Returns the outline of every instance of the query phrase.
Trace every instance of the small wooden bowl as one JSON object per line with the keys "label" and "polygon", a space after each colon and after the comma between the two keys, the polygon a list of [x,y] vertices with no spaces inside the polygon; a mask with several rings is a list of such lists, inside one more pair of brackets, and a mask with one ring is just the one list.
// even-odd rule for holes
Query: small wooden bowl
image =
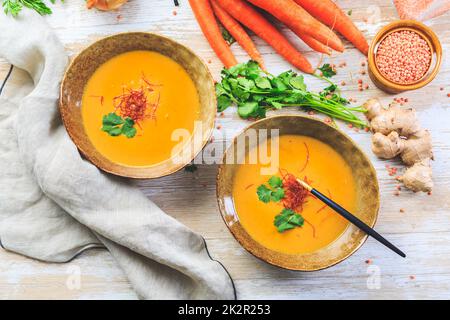
{"label": "small wooden bowl", "polygon": [[[428,27],[422,23],[414,20],[400,20],[389,24],[381,29],[375,36],[370,45],[368,55],[369,75],[371,79],[378,88],[389,93],[398,93],[411,90],[415,90],[423,87],[432,81],[438,73],[442,62],[442,46],[436,34]],[[421,36],[428,44],[432,53],[432,60],[428,70],[421,79],[413,83],[407,84],[400,84],[392,81],[382,75],[378,68],[376,61],[376,54],[379,44],[389,35],[395,32],[406,30],[415,32]]]}
{"label": "small wooden bowl", "polygon": [[[219,167],[217,179],[217,199],[222,218],[236,240],[248,251],[255,256],[273,265],[287,269],[302,271],[314,271],[330,267],[344,260],[354,253],[367,240],[367,235],[355,226],[350,224],[343,234],[335,241],[326,247],[312,253],[304,254],[285,254],[267,248],[255,241],[247,232],[240,223],[238,214],[234,206],[232,192],[235,174],[240,164],[226,164],[225,160],[228,153],[232,152],[231,146],[224,155],[223,164]],[[267,129],[270,134],[270,129],[279,129],[279,135],[288,134],[310,136],[327,144],[337,151],[353,169],[357,192],[357,210],[353,213],[372,228],[375,224],[378,216],[379,204],[379,188],[375,169],[365,155],[350,138],[343,133],[319,120],[303,116],[286,115],[272,117],[255,122],[246,128],[239,136],[245,135],[249,129]],[[234,138],[232,147],[236,148],[239,137]],[[246,142],[246,153],[250,147]]]}
{"label": "small wooden bowl", "polygon": [[[61,86],[60,101],[60,110],[63,122],[71,138],[83,155],[95,165],[106,172],[121,176],[135,178],[155,178],[168,175],[179,170],[189,163],[201,151],[208,141],[213,131],[217,107],[214,82],[209,70],[199,57],[186,47],[166,37],[150,33],[136,32],[132,33],[122,33],[99,40],[81,52],[73,61],[66,72]],[[202,122],[202,126],[197,126],[193,134],[202,138],[202,144],[192,142],[187,144],[179,153],[188,154],[183,163],[169,159],[156,165],[145,167],[138,167],[126,166],[113,162],[102,155],[93,145],[85,132],[81,112],[81,103],[85,85],[97,68],[105,62],[117,55],[133,50],[146,50],[158,52],[172,59],[184,67],[194,82],[200,96],[200,114],[198,120]]]}

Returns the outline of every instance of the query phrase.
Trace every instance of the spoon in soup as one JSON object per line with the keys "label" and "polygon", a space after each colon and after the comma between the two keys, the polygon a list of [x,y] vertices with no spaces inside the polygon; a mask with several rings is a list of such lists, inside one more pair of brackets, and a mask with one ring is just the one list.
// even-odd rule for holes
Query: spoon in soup
{"label": "spoon in soup", "polygon": [[326,196],[314,188],[304,181],[297,178],[297,181],[307,190],[313,195],[335,211],[367,234],[375,239],[399,255],[404,258],[406,258],[406,254],[382,236],[372,228],[366,224],[354,215]]}

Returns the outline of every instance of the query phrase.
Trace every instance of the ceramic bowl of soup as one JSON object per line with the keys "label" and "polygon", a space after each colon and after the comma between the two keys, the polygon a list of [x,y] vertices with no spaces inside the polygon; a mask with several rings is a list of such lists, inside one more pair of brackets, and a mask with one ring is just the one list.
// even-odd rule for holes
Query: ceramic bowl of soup
{"label": "ceramic bowl of soup", "polygon": [[102,170],[116,175],[135,178],[156,178],[170,174],[184,167],[202,150],[212,134],[216,112],[216,101],[213,78],[203,61],[186,47],[168,38],[156,34],[136,32],[118,34],[99,40],[84,50],[73,60],[65,74],[61,87],[60,108],[63,122],[71,138],[85,157]]}
{"label": "ceramic bowl of soup", "polygon": [[379,191],[376,173],[370,161],[349,137],[335,128],[320,121],[309,117],[284,115],[263,119],[252,124],[236,137],[224,157],[224,162],[220,165],[217,178],[217,195],[220,212],[226,225],[239,243],[253,255],[269,263],[286,269],[304,271],[313,271],[323,269],[339,263],[354,253],[366,241],[367,235],[317,199],[310,195],[301,195],[292,182],[293,176],[306,180],[314,187],[354,214],[371,227],[376,223],[379,206]]}

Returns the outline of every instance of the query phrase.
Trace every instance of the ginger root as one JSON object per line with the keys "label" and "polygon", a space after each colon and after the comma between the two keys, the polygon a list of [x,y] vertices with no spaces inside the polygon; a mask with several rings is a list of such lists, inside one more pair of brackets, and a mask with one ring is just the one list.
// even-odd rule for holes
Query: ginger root
{"label": "ginger root", "polygon": [[404,173],[399,179],[409,189],[415,192],[420,191],[427,192],[431,192],[433,186],[431,164],[433,157],[431,136],[429,131],[421,128],[414,109],[402,109],[397,105],[393,105],[388,109],[384,109],[378,99],[369,99],[363,106],[367,110],[366,116],[370,123],[371,129],[374,133],[372,140],[372,150],[379,158],[390,159],[400,156],[402,160],[408,167]]}
{"label": "ginger root", "polygon": [[88,9],[90,9],[94,7],[100,10],[106,11],[113,10],[117,9],[118,8],[128,1],[129,0],[87,0],[86,4]]}

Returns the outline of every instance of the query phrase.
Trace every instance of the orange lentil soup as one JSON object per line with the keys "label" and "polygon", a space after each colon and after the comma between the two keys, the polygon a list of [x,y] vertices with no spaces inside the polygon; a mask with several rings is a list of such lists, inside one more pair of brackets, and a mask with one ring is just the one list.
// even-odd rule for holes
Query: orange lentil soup
{"label": "orange lentil soup", "polygon": [[[128,166],[149,166],[157,164],[171,158],[173,148],[179,142],[170,140],[172,133],[175,129],[182,128],[193,132],[195,120],[199,117],[200,106],[198,93],[193,81],[183,67],[173,60],[159,53],[150,51],[132,51],[118,55],[99,67],[92,76],[85,87],[82,102],[82,116],[86,133],[97,150],[111,161]],[[105,115],[114,112],[120,114],[117,108],[119,97],[130,90],[141,90],[145,90],[148,106],[145,117],[135,122],[136,133],[134,137],[128,139],[125,135],[113,136],[102,130],[102,120]]]}
{"label": "orange lentil soup", "polygon": [[[293,254],[311,253],[327,246],[337,239],[344,232],[348,225],[346,220],[315,198],[308,196],[307,201],[303,206],[303,211],[296,211],[302,215],[305,221],[303,226],[280,233],[274,225],[274,219],[283,209],[283,204],[274,202],[264,203],[259,200],[257,194],[257,188],[262,184],[266,184],[270,177],[261,175],[260,170],[264,166],[260,164],[250,164],[246,163],[239,166],[234,177],[233,194],[234,205],[240,221],[243,227],[255,241],[268,248],[282,253]],[[296,135],[281,135],[279,139],[279,167],[282,172],[287,172],[301,178],[306,177],[311,185],[328,196],[351,212],[356,210],[356,194],[355,183],[351,169],[342,157],[330,146],[314,138]]]}

